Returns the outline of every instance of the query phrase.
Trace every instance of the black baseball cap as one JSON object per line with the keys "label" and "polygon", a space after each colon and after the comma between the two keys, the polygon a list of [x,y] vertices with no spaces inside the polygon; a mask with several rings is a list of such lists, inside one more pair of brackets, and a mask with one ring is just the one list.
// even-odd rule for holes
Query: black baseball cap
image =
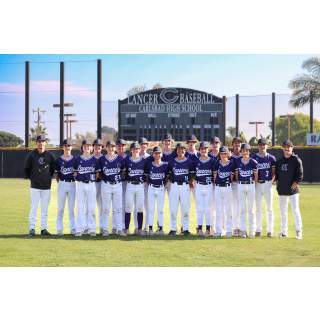
{"label": "black baseball cap", "polygon": [[137,142],[133,142],[132,144],[131,142],[130,149],[140,149],[140,144]]}
{"label": "black baseball cap", "polygon": [[240,137],[234,137],[232,141],[232,144],[236,142],[240,142],[241,144],[242,141]]}
{"label": "black baseball cap", "polygon": [[251,148],[251,146],[249,144],[245,143],[244,142],[241,146],[241,150],[250,150]]}
{"label": "black baseball cap", "polygon": [[204,141],[201,142],[199,147],[202,148],[209,148],[210,146],[208,142]]}
{"label": "black baseball cap", "polygon": [[287,139],[282,143],[283,148],[284,147],[293,147],[293,144],[291,140]]}
{"label": "black baseball cap", "polygon": [[182,143],[177,143],[176,148],[177,149],[178,148],[182,148],[186,149],[186,146]]}
{"label": "black baseball cap", "polygon": [[267,145],[268,143],[266,139],[264,138],[260,138],[258,141],[258,145]]}
{"label": "black baseball cap", "polygon": [[64,139],[62,145],[65,145],[72,146],[72,140],[70,139]]}
{"label": "black baseball cap", "polygon": [[118,140],[117,138],[116,144],[119,145],[126,145],[126,141],[123,139],[119,138]]}
{"label": "black baseball cap", "polygon": [[45,135],[43,134],[41,134],[36,137],[36,141],[47,141],[47,139]]}
{"label": "black baseball cap", "polygon": [[166,140],[173,140],[172,135],[169,133],[168,133],[164,135],[163,140],[163,141]]}
{"label": "black baseball cap", "polygon": [[153,153],[161,153],[162,151],[160,147],[161,146],[155,146],[153,149]]}
{"label": "black baseball cap", "polygon": [[93,141],[93,145],[101,145],[102,147],[103,144],[101,139],[98,138]]}
{"label": "black baseball cap", "polygon": [[216,143],[221,143],[220,139],[218,138],[220,137],[214,136],[215,137],[211,138],[210,142],[211,144]]}
{"label": "black baseball cap", "polygon": [[189,135],[187,138],[187,142],[197,142],[198,141],[197,137],[193,134]]}
{"label": "black baseball cap", "polygon": [[106,142],[106,146],[110,146],[108,145],[115,146],[116,145],[114,141],[110,140],[109,140]]}
{"label": "black baseball cap", "polygon": [[228,147],[224,146],[221,146],[219,149],[219,153],[228,153],[229,151]]}
{"label": "black baseball cap", "polygon": [[143,144],[148,144],[148,140],[144,137],[139,138],[139,141],[138,141],[140,145]]}
{"label": "black baseball cap", "polygon": [[81,146],[82,145],[91,145],[91,142],[89,140],[86,139],[82,140]]}

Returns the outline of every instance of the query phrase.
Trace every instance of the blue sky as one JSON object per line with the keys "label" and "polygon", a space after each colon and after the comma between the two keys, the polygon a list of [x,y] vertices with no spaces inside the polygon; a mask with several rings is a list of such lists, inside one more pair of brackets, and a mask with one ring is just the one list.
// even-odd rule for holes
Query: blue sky
{"label": "blue sky", "polygon": [[[312,55],[245,55],[235,54],[176,55],[172,54],[164,55],[141,55],[114,54],[110,55],[0,55],[0,130],[9,131],[23,137],[24,123],[24,61],[31,60],[31,108],[40,107],[46,111],[44,117],[50,138],[53,143],[58,143],[58,110],[52,108],[52,103],[59,103],[59,61],[65,61],[66,102],[74,102],[75,106],[71,112],[76,114],[79,121],[74,127],[73,132],[94,131],[96,118],[96,59],[101,58],[103,62],[103,101],[103,124],[117,128],[117,100],[125,98],[128,90],[136,85],[145,85],[150,89],[156,82],[165,87],[186,87],[209,92],[219,96],[225,95],[229,97],[228,102],[227,125],[232,125],[234,121],[234,100],[232,96],[237,93],[244,96],[253,96],[240,99],[240,119],[241,127],[249,137],[254,134],[254,128],[248,125],[248,121],[261,120],[266,122],[270,121],[271,113],[269,108],[270,96],[262,96],[268,95],[272,92],[281,93],[277,98],[277,114],[294,111],[288,107],[287,101],[290,93],[288,82],[297,74],[302,72],[301,65],[303,61]],[[261,133],[266,134],[270,131],[266,125],[261,127]],[[35,114],[31,113],[30,122],[35,121]],[[319,119],[320,115],[317,107],[316,114]],[[308,112],[306,107],[301,111]]]}

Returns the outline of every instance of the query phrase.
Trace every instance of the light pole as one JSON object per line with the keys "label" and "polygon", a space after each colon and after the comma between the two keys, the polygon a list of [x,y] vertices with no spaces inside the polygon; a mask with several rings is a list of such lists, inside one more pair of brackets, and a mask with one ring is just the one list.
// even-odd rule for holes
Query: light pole
{"label": "light pole", "polygon": [[265,124],[265,122],[259,121],[251,121],[253,122],[248,122],[250,123],[248,124],[255,125],[255,127],[256,135],[254,136],[258,137],[258,125],[261,124]]}
{"label": "light pole", "polygon": [[291,119],[294,118],[295,115],[289,114],[285,115],[280,115],[280,118],[283,119],[287,119],[288,127],[288,138],[290,141],[291,135]]}

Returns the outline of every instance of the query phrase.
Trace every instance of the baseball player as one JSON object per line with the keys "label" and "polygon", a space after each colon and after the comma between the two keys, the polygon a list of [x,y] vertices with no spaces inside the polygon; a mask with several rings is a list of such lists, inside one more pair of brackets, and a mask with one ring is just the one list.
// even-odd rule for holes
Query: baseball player
{"label": "baseball player", "polygon": [[146,168],[145,172],[147,177],[148,187],[148,194],[147,192],[148,200],[148,221],[147,223],[149,227],[148,234],[153,236],[153,227],[155,206],[156,204],[158,213],[157,217],[157,221],[158,229],[156,233],[158,235],[163,235],[163,211],[165,191],[165,186],[168,178],[168,174],[169,170],[167,162],[162,162],[161,158],[162,156],[161,148],[157,145],[153,150],[153,161],[146,164]]}
{"label": "baseball player", "polygon": [[[214,136],[210,141],[211,147],[211,149],[209,153],[208,152],[208,156],[212,158],[216,161],[218,161],[219,155],[219,149],[221,145],[221,141],[220,141],[219,137]],[[212,198],[211,217],[211,232],[214,236],[215,230],[215,223],[216,219],[215,214],[216,216],[215,207],[215,185],[213,182],[212,187]]]}
{"label": "baseball player", "polygon": [[[96,200],[98,212],[99,221],[100,231],[100,235],[102,235],[103,231],[103,226],[101,208],[102,210],[101,197],[101,180],[99,175],[96,179],[95,183],[96,191]],[[103,145],[101,139],[95,139],[93,142],[93,156],[98,160],[103,156],[102,153]]]}
{"label": "baseball player", "polygon": [[162,161],[165,162],[169,163],[171,161],[177,156],[175,150],[172,150],[173,142],[172,134],[168,133],[166,134],[165,134],[162,141],[163,145],[162,156]]}
{"label": "baseball player", "polygon": [[101,195],[102,203],[101,222],[102,236],[109,236],[108,227],[110,206],[112,202],[113,215],[117,216],[114,218],[116,231],[120,236],[125,236],[122,226],[122,179],[124,168],[124,160],[122,157],[115,153],[115,143],[112,141],[108,141],[106,144],[107,154],[100,157],[98,161],[100,166],[102,179],[101,186]]}
{"label": "baseball player", "polygon": [[[126,152],[126,141],[120,138],[116,140],[116,153],[124,159],[129,155]],[[125,194],[127,182],[124,179],[121,183],[122,187],[122,230],[126,229],[125,228]],[[116,227],[117,223],[115,219],[116,217],[116,213],[115,215],[113,211],[112,218],[112,233],[115,234],[116,234]]]}
{"label": "baseball player", "polygon": [[35,236],[35,231],[37,212],[39,202],[41,202],[41,236],[48,236],[52,235],[47,231],[48,209],[51,192],[51,183],[55,168],[55,161],[54,157],[50,152],[46,151],[46,144],[47,140],[44,135],[38,135],[36,139],[36,149],[29,153],[26,159],[24,169],[25,177],[31,181],[30,196],[29,228],[29,236],[31,237]]}
{"label": "baseball player", "polygon": [[177,213],[179,204],[180,202],[180,208],[182,219],[182,231],[183,235],[190,235],[189,228],[190,195],[190,187],[189,182],[193,183],[192,182],[192,176],[194,172],[194,165],[191,159],[186,158],[185,154],[186,148],[182,143],[177,143],[176,149],[177,157],[170,162],[169,163],[169,167],[171,183],[171,187],[169,195],[170,215],[170,230],[169,235],[176,235],[177,219]]}
{"label": "baseball player", "polygon": [[[232,220],[233,226],[233,236],[235,237],[239,237],[240,233],[240,210],[239,206],[238,189],[238,185],[237,181],[234,180],[232,183],[232,189],[233,197],[232,202],[233,206],[232,210],[233,214]],[[241,143],[242,141],[240,137],[234,137],[232,141],[232,148],[233,148],[230,160],[234,160],[236,165],[237,161],[242,158],[240,150],[241,148]]]}
{"label": "baseball player", "polygon": [[257,161],[258,165],[258,180],[255,186],[256,214],[256,222],[257,226],[255,237],[261,237],[262,231],[262,201],[263,197],[265,198],[267,213],[267,236],[272,238],[273,232],[273,200],[272,183],[274,179],[275,173],[275,164],[276,160],[275,157],[267,152],[267,143],[266,139],[262,138],[258,140],[258,146],[259,152],[252,155],[252,158]]}
{"label": "baseball player", "polygon": [[193,134],[189,136],[187,140],[187,145],[188,147],[185,153],[185,157],[188,158],[190,158],[193,162],[199,155],[199,154],[196,148],[196,144],[198,140],[197,137]]}
{"label": "baseball player", "polygon": [[246,210],[248,206],[249,233],[250,238],[255,238],[255,218],[253,209],[255,200],[255,183],[258,179],[257,161],[251,158],[250,157],[250,150],[251,148],[249,144],[241,144],[241,152],[242,158],[236,162],[236,179],[238,182],[238,193],[240,212],[240,237],[245,238],[247,237],[246,226]]}
{"label": "baseball player", "polygon": [[226,229],[226,237],[231,239],[232,235],[232,189],[231,185],[234,177],[235,167],[234,160],[229,159],[229,151],[227,147],[223,146],[219,148],[219,159],[215,163],[214,175],[215,185],[215,195],[216,203],[215,201],[216,211],[216,225],[215,237],[219,238],[222,236],[222,232],[223,220],[225,221]]}
{"label": "baseball player", "polygon": [[[194,165],[194,172],[196,184],[195,185],[196,210],[197,214],[197,234],[200,236],[206,236],[206,237],[210,235],[211,221],[212,195],[212,187],[213,173],[215,165],[216,160],[208,156],[209,147],[209,143],[205,142],[201,142],[199,150],[201,155],[197,158],[195,158]],[[202,228],[203,226],[204,216],[206,220],[206,230],[204,234]]]}
{"label": "baseball player", "polygon": [[76,188],[74,176],[74,170],[75,162],[76,158],[71,154],[72,148],[72,141],[66,138],[63,142],[63,154],[57,158],[56,163],[56,170],[58,186],[58,190],[57,192],[58,196],[57,225],[57,236],[63,236],[63,229],[64,231],[63,220],[64,212],[66,200],[68,199],[69,225],[71,234],[75,235],[76,231],[75,218],[74,212],[75,200]]}
{"label": "baseball player", "polygon": [[86,225],[86,211],[88,214],[88,231],[91,237],[96,236],[96,223],[95,212],[96,194],[96,190],[95,183],[97,175],[100,170],[99,166],[98,161],[91,153],[92,147],[91,143],[87,140],[82,140],[82,149],[83,153],[76,158],[74,169],[75,169],[76,191],[77,214],[76,231],[76,237],[81,237],[84,232]]}
{"label": "baseball player", "polygon": [[293,143],[289,140],[283,141],[283,157],[276,161],[275,178],[277,182],[277,191],[279,195],[279,203],[281,215],[281,233],[278,235],[283,238],[288,237],[288,202],[290,201],[295,224],[296,234],[296,239],[301,240],[302,238],[302,222],[299,204],[299,185],[303,178],[303,167],[301,159],[293,153]]}
{"label": "baseball player", "polygon": [[135,230],[135,234],[140,235],[142,234],[143,220],[144,194],[144,188],[145,176],[144,172],[146,163],[146,159],[140,156],[140,146],[138,142],[135,142],[130,145],[131,155],[125,158],[125,166],[127,183],[125,199],[125,230],[126,234],[129,234],[129,229],[131,217],[131,213],[134,205],[136,206],[137,212],[137,224],[138,222],[137,230]]}

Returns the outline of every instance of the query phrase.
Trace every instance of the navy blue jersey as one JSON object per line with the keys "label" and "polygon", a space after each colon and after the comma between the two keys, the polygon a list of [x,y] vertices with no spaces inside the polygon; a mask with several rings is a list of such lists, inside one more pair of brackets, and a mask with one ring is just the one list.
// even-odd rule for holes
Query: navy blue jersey
{"label": "navy blue jersey", "polygon": [[173,160],[169,162],[169,170],[171,174],[171,182],[177,182],[181,183],[184,182],[188,182],[190,178],[190,175],[194,173],[194,163],[191,159],[185,158],[182,160],[178,160],[178,158],[174,158]]}
{"label": "navy blue jersey", "polygon": [[110,182],[118,182],[122,181],[122,172],[124,169],[124,162],[125,160],[120,156],[116,154],[115,154],[113,158],[111,159],[107,157],[107,155],[103,156],[99,158],[99,164],[101,171],[102,176],[102,180]]}
{"label": "navy blue jersey", "polygon": [[259,153],[252,154],[252,158],[257,161],[258,165],[257,167],[258,169],[258,180],[265,180],[269,181],[272,180],[272,167],[275,167],[276,158],[272,155],[268,153],[264,156],[263,155],[259,155]]}
{"label": "navy blue jersey", "polygon": [[56,170],[59,180],[74,181],[74,167],[76,159],[76,157],[72,156],[68,159],[64,158],[64,156],[62,155],[56,159]]}
{"label": "navy blue jersey", "polygon": [[175,158],[177,157],[177,155],[175,151],[165,152],[163,150],[162,157],[162,161],[165,162],[169,163],[171,161]]}
{"label": "navy blue jersey", "polygon": [[125,166],[127,181],[143,182],[145,181],[144,172],[147,161],[145,158],[139,157],[139,158],[135,160],[130,156],[129,156],[125,158]]}
{"label": "navy blue jersey", "polygon": [[164,162],[161,162],[159,166],[153,162],[152,162],[147,163],[147,164],[145,172],[149,179],[149,183],[155,185],[164,185],[166,179],[168,175],[169,169],[168,163]]}
{"label": "navy blue jersey", "polygon": [[211,152],[209,152],[208,155],[209,157],[214,159],[218,160],[218,155],[216,155]]}
{"label": "navy blue jersey", "polygon": [[251,158],[250,157],[248,163],[244,164],[242,160],[242,159],[237,161],[237,166],[236,171],[237,169],[239,173],[238,177],[238,181],[254,181],[254,171],[257,170],[257,165],[258,165],[257,161]]}
{"label": "navy blue jersey", "polygon": [[[98,161],[99,164],[99,159],[105,155],[102,154],[98,154],[100,155],[93,155]],[[99,177],[97,177],[96,180],[96,182],[101,182],[101,178]]]}
{"label": "navy blue jersey", "polygon": [[234,160],[230,159],[227,163],[223,165],[220,160],[215,163],[215,167],[214,171],[216,172],[216,176],[215,183],[218,184],[230,184],[232,181],[232,175],[233,175],[236,168],[236,165]]}
{"label": "navy blue jersey", "polygon": [[74,178],[78,181],[96,181],[96,172],[99,172],[100,170],[99,164],[97,159],[93,155],[88,158],[86,158],[82,155],[79,156],[75,158],[74,168],[77,173],[76,178]]}
{"label": "navy blue jersey", "polygon": [[212,178],[215,165],[215,161],[214,159],[209,157],[208,159],[203,161],[199,158],[197,158],[194,162],[194,168],[195,180],[202,183],[206,183],[208,184],[212,182]]}
{"label": "navy blue jersey", "polygon": [[194,161],[198,158],[200,157],[200,153],[196,151],[194,152],[196,153],[192,153],[188,151],[185,152],[185,157],[191,159],[193,161]]}

